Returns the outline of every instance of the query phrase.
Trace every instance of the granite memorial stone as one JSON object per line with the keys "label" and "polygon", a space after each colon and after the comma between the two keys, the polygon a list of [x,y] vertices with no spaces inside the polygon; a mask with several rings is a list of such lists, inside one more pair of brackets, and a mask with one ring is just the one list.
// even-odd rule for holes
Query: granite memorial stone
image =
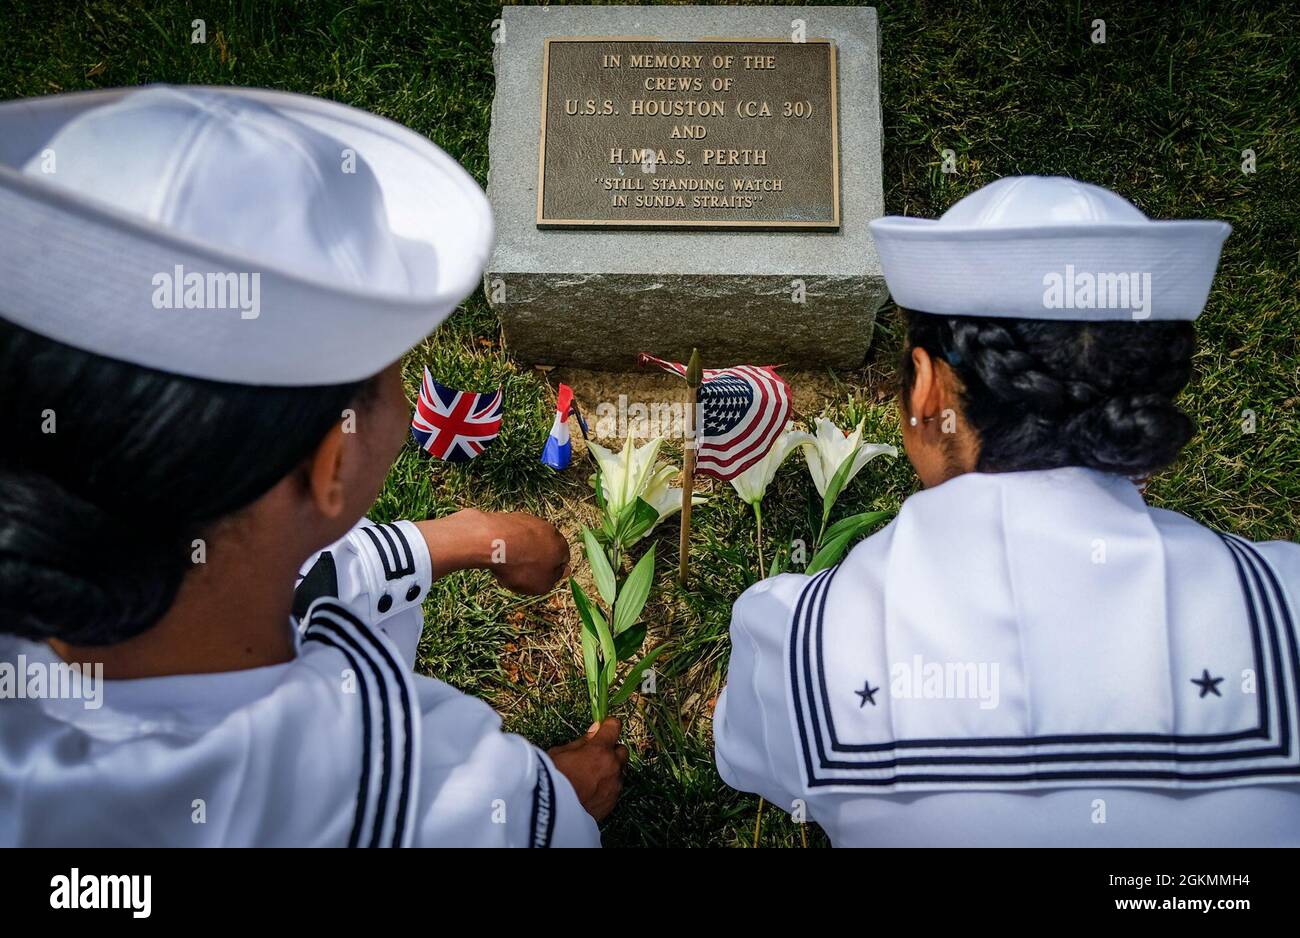
{"label": "granite memorial stone", "polygon": [[502,322],[508,348],[523,362],[627,370],[640,350],[682,360],[698,345],[709,365],[747,362],[847,368],[861,364],[886,290],[866,224],[883,212],[876,17],[873,8],[644,7],[506,7],[498,24],[488,190],[498,225],[496,248],[484,281],[487,296]]}

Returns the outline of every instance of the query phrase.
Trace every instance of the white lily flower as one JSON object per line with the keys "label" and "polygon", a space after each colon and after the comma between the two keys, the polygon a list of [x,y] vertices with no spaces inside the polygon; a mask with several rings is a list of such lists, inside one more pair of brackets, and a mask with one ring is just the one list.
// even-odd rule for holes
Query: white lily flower
{"label": "white lily flower", "polygon": [[753,506],[760,503],[779,468],[796,447],[815,445],[815,438],[809,432],[793,430],[793,423],[788,423],[783,432],[779,435],[763,458],[732,479],[731,483],[741,500]]}
{"label": "white lily flower", "polygon": [[[654,507],[659,516],[655,524],[681,509],[681,488],[669,484],[680,475],[681,469],[656,459],[664,437],[658,437],[639,447],[634,444],[630,433],[622,451],[615,453],[593,442],[587,444],[599,466],[602,491],[606,505],[606,512],[610,518],[616,518],[639,497]],[[701,504],[707,499],[693,495],[692,504]],[[647,536],[655,525],[641,535]]]}
{"label": "white lily flower", "polygon": [[586,444],[598,463],[604,499],[610,516],[616,517],[639,497],[643,497],[653,475],[657,455],[663,441],[663,436],[657,437],[640,447],[635,446],[630,432],[621,452],[617,454],[594,442]]}
{"label": "white lily flower", "polygon": [[[658,510],[660,522],[682,508],[682,492],[680,487],[669,484],[680,477],[681,470],[665,463],[660,463],[641,497]],[[703,504],[707,499],[702,496],[692,495],[692,505]]]}
{"label": "white lily flower", "polygon": [[849,459],[853,461],[845,481],[846,486],[871,459],[883,454],[897,457],[897,450],[893,445],[861,442],[864,426],[861,421],[852,434],[845,434],[830,419],[816,418],[816,439],[804,445],[804,453],[811,476],[820,495],[824,498],[829,484],[845,461]]}

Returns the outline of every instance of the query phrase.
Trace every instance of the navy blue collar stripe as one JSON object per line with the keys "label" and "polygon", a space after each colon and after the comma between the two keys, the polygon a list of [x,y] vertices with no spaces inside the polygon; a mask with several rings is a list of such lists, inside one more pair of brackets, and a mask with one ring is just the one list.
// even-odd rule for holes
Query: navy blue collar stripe
{"label": "navy blue collar stripe", "polygon": [[[411,696],[401,669],[386,646],[344,606],[336,601],[320,600],[311,608],[306,636],[309,640],[325,641],[344,652],[352,665],[362,692],[364,717],[366,691],[363,674],[368,672],[374,681],[381,717],[381,738],[378,746],[383,771],[371,829],[370,846],[380,846],[386,839],[391,846],[401,846],[405,841],[411,792],[414,752],[414,731]],[[400,720],[403,732],[400,761],[395,761],[397,720],[394,716],[394,707],[401,711]],[[373,746],[367,738],[364,760],[375,758]],[[391,835],[385,838],[390,813],[392,817]],[[390,777],[397,774],[397,784],[391,783]],[[394,805],[392,796],[395,790],[398,794]]]}
{"label": "navy blue collar stripe", "polygon": [[[1232,553],[1240,574],[1244,567],[1249,573],[1249,586],[1242,587],[1251,598],[1247,605],[1263,611],[1273,639],[1270,644],[1273,674],[1278,675],[1277,684],[1278,690],[1276,708],[1279,737],[1289,754],[1292,725],[1295,720],[1293,706],[1288,706],[1287,689],[1281,677],[1284,673],[1282,648],[1278,636],[1278,622],[1285,622],[1284,632],[1291,641],[1291,692],[1294,696],[1298,671],[1295,661],[1295,638],[1287,612],[1285,600],[1280,594],[1272,596],[1272,589],[1265,589],[1265,581],[1260,569],[1267,566],[1264,560],[1251,549],[1243,548],[1243,542],[1224,535],[1224,542]],[[1266,709],[1263,727],[1269,728],[1269,717]],[[1261,682],[1261,698],[1263,698],[1263,686]],[[1264,673],[1257,669],[1258,675]]]}
{"label": "navy blue collar stripe", "polygon": [[[1145,780],[1194,783],[1266,776],[1293,777],[1300,774],[1300,742],[1297,738],[1297,682],[1300,665],[1293,617],[1280,584],[1268,564],[1248,542],[1224,536],[1225,546],[1236,568],[1247,610],[1259,698],[1258,725],[1235,732],[1208,734],[1129,733],[1010,737],[902,739],[860,744],[844,744],[833,721],[824,655],[824,633],[827,598],[838,567],[818,574],[806,585],[796,604],[789,641],[789,677],[805,777],[810,787],[838,785],[887,787],[914,784],[967,784]],[[968,766],[965,772],[918,773],[912,767]],[[1124,762],[1128,768],[1102,768]],[[1161,763],[1162,767],[1148,767],[1140,763]],[[1017,765],[1032,771],[1013,772]]]}
{"label": "navy blue collar stripe", "polygon": [[[351,629],[362,641],[368,643],[381,659],[393,679],[402,713],[404,747],[402,777],[397,808],[394,845],[400,845],[405,835],[406,821],[410,806],[412,781],[414,770],[414,703],[408,686],[406,669],[395,659],[388,646],[343,606],[336,603],[332,606],[346,615]],[[415,569],[411,560],[411,573]],[[393,529],[400,536],[400,529]]]}
{"label": "navy blue collar stripe", "polygon": [[1224,539],[1231,546],[1235,546],[1253,567],[1253,573],[1258,583],[1261,573],[1267,584],[1268,590],[1260,589],[1269,596],[1270,616],[1275,612],[1288,645],[1290,682],[1289,689],[1283,688],[1283,696],[1288,695],[1280,714],[1284,726],[1282,733],[1289,740],[1294,733],[1297,740],[1297,755],[1300,756],[1300,636],[1297,636],[1295,617],[1285,591],[1272,567],[1253,544],[1235,536],[1229,536]]}
{"label": "navy blue collar stripe", "polygon": [[393,769],[393,738],[394,732],[388,688],[382,674],[356,641],[334,623],[319,615],[319,610],[315,610],[310,629],[331,633],[334,638],[348,646],[368,667],[375,680],[381,704],[380,710],[381,780],[378,801],[378,806],[371,829],[371,837],[368,845],[373,848],[381,845],[386,824],[390,795],[390,788]]}
{"label": "navy blue collar stripe", "polygon": [[345,631],[357,645],[364,646],[366,659],[374,669],[377,678],[390,696],[394,697],[402,715],[403,743],[400,780],[394,821],[393,846],[401,845],[405,836],[406,824],[410,804],[414,753],[414,735],[413,702],[404,671],[387,646],[345,606],[336,602],[321,602],[315,610],[333,617],[332,627],[340,634]]}
{"label": "navy blue collar stripe", "polygon": [[364,676],[364,671],[351,651],[319,629],[306,634],[304,640],[317,642],[335,648],[344,656],[357,679],[362,712],[362,752],[360,776],[353,824],[348,842],[349,849],[358,847],[372,809],[373,798],[371,790],[372,724],[369,689]]}

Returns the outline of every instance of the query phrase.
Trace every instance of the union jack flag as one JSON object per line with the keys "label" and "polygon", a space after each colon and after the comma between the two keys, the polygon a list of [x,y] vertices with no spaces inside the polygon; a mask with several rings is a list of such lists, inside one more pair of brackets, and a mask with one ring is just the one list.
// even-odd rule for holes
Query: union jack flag
{"label": "union jack flag", "polygon": [[426,366],[413,420],[411,433],[419,445],[433,456],[450,462],[464,462],[481,453],[487,444],[500,433],[503,392],[476,393],[453,390],[435,382]]}
{"label": "union jack flag", "polygon": [[[791,408],[789,387],[771,366],[741,365],[723,369],[704,369],[698,396],[702,426],[697,452],[697,472],[725,480],[735,477],[764,457],[788,421]],[[669,372],[686,378],[686,366],[642,353],[637,357],[640,364],[652,363]]]}

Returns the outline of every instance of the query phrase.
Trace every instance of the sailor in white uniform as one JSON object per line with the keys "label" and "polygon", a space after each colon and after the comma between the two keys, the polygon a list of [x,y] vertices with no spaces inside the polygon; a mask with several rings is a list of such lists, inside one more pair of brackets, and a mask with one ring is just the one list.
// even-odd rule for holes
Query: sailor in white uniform
{"label": "sailor in white uniform", "polygon": [[[729,674],[714,716],[717,766],[724,780],[826,830],[833,844],[847,846],[994,845],[1300,845],[1300,545],[1251,542],[1146,503],[1139,482],[1174,459],[1194,430],[1172,401],[1191,373],[1192,321],[1202,312],[1228,226],[1218,222],[1152,222],[1115,193],[1064,178],[1001,179],[963,199],[938,221],[886,217],[872,226],[891,293],[909,319],[900,397],[906,449],[926,488],[906,500],[892,523],[854,548],[838,567],[812,576],[789,574],[758,582],[734,604]],[[1127,301],[1106,293],[1123,277]]]}
{"label": "sailor in white uniform", "polygon": [[251,89],[157,88],[54,96],[0,105],[0,395],[3,399],[0,520],[0,845],[598,846],[597,820],[613,807],[627,755],[612,719],[548,753],[503,730],[487,704],[412,671],[422,627],[421,605],[434,579],[458,568],[488,567],[505,587],[543,594],[563,575],[569,549],[552,525],[531,516],[463,511],[435,521],[372,524],[364,518],[408,430],[399,359],[477,286],[492,244],[492,219],[482,191],[456,163],[422,136],[375,116],[324,100]]}

